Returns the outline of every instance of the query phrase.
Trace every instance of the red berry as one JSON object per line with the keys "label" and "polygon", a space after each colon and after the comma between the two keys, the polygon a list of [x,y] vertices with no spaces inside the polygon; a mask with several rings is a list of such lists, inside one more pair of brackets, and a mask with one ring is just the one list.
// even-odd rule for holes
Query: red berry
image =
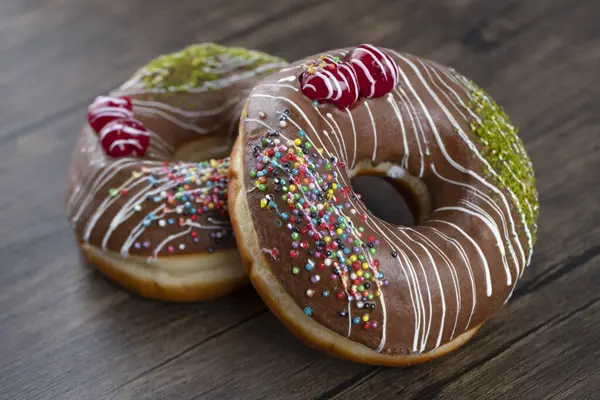
{"label": "red berry", "polygon": [[88,121],[93,130],[98,134],[106,124],[116,119],[133,118],[134,116],[132,111],[133,107],[130,97],[118,97],[98,96],[88,108]]}
{"label": "red berry", "polygon": [[383,96],[391,92],[398,83],[399,71],[396,63],[393,58],[383,51],[369,44],[363,44],[352,50],[346,57],[346,61],[352,65],[357,77],[361,95],[367,98],[374,98]]}
{"label": "red berry", "polygon": [[331,103],[340,108],[349,108],[358,100],[359,94],[359,90],[357,78],[355,72],[349,63],[345,62],[336,61],[328,55],[318,60],[312,60],[307,62],[303,71],[299,78],[301,89],[304,95],[314,101]]}
{"label": "red berry", "polygon": [[143,156],[148,148],[150,140],[150,135],[139,120],[131,118],[115,120],[109,123],[99,132],[100,142],[106,154],[112,157]]}

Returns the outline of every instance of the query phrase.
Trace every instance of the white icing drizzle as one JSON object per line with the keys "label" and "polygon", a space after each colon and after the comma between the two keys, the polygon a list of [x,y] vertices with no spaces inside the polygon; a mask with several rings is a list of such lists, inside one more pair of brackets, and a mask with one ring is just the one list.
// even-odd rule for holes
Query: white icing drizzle
{"label": "white icing drizzle", "polygon": [[369,106],[367,99],[364,103],[365,107],[367,110],[369,115],[373,130],[373,139],[374,137],[373,151],[371,159],[372,162],[375,162],[377,151],[377,131],[375,121]]}
{"label": "white icing drizzle", "polygon": [[[165,246],[185,249],[185,242],[173,243],[189,234],[193,236],[204,231],[211,231],[211,237],[220,238],[233,233],[229,221],[211,217],[207,213],[196,221],[189,218],[182,223],[185,208],[182,201],[168,201],[189,196],[188,206],[192,212],[208,213],[217,201],[222,202],[219,190],[224,190],[225,181],[209,182],[215,172],[214,166],[200,167],[208,164],[177,162],[164,163],[175,153],[174,143],[182,142],[172,131],[156,132],[149,130],[143,134],[150,135],[150,144],[145,159],[124,158],[114,159],[106,156],[98,144],[94,133],[86,126],[83,133],[85,135],[81,151],[89,156],[89,168],[76,172],[67,208],[69,219],[72,225],[78,232],[82,241],[89,242],[94,238],[94,244],[106,250],[117,246],[123,258],[128,256],[133,246],[141,248],[141,239],[145,232],[148,238],[156,241],[145,240],[143,247],[152,254],[149,261],[158,257]],[[219,129],[223,131],[237,121],[236,107],[240,107],[249,92],[252,82],[244,82],[284,66],[285,62],[274,62],[239,72],[235,69],[247,67],[259,59],[259,55],[246,58],[240,57],[223,57],[218,65],[207,66],[206,73],[231,74],[217,80],[204,82],[199,87],[167,88],[147,87],[144,81],[145,68],[140,69],[127,81],[111,92],[111,96],[132,96],[133,112],[115,107],[105,107],[95,111],[96,117],[111,116],[139,118],[150,117],[171,123],[187,133],[193,132],[202,135],[213,133]],[[212,108],[202,107],[204,92],[230,88],[233,94]],[[174,106],[166,97],[154,96],[178,91],[198,106],[190,110]],[[161,227],[169,226],[178,227],[162,237],[152,233],[158,229],[157,224]],[[168,176],[178,179],[190,179],[184,190],[173,191],[182,181],[175,181]],[[130,126],[122,127],[131,137],[141,133]],[[119,228],[119,236],[125,237],[121,243],[116,243],[112,238]],[[110,97],[113,103],[125,102],[118,97]],[[100,140],[109,133],[102,130],[98,136]],[[117,146],[126,144],[118,140],[111,144]],[[218,161],[216,165],[228,165],[226,161]],[[207,124],[205,118],[219,122]],[[197,252],[205,252],[206,248],[198,247]]]}
{"label": "white icing drizzle", "polygon": [[[389,66],[395,80],[403,82],[384,98],[396,117],[404,149],[400,167],[404,169],[417,163],[410,156],[412,150],[418,150],[420,163],[416,167],[419,177],[433,175],[445,183],[459,187],[465,196],[454,205],[446,205],[433,210],[432,215],[419,229],[401,227],[393,230],[389,224],[370,217],[364,220],[364,226],[379,234],[382,241],[397,254],[398,266],[406,280],[414,325],[412,349],[416,353],[435,348],[471,328],[477,305],[476,275],[483,277],[486,297],[493,295],[492,272],[487,257],[482,248],[465,226],[481,224],[492,233],[504,272],[510,298],[516,282],[531,259],[532,247],[531,233],[522,214],[517,212],[529,244],[527,256],[517,232],[517,227],[507,195],[485,177],[452,157],[448,151],[447,137],[440,132],[439,124],[425,104],[434,103],[456,132],[456,136],[495,179],[500,178],[477,148],[457,118],[479,120],[478,116],[465,104],[465,98],[456,91],[470,89],[467,81],[449,74],[443,68],[393,52],[401,65]],[[330,129],[319,132],[300,106],[285,96],[261,93],[260,87],[274,86],[280,89],[298,91],[293,85],[263,84],[254,90],[251,97],[279,100],[292,106],[305,124],[297,123],[288,117],[289,121],[299,130],[305,130],[299,125],[306,125],[315,135],[307,135],[306,140],[314,145],[317,140],[328,157],[334,152],[352,170],[357,163],[359,135],[350,108],[345,110],[352,129],[353,153],[350,158],[340,125],[331,112],[322,114],[318,106],[313,108]],[[460,182],[441,175],[434,163],[429,140],[433,141],[435,151],[456,171],[469,177],[478,185]],[[388,317],[382,290],[380,298],[383,319],[381,339],[375,350],[381,352],[388,341],[387,331]],[[364,102],[372,127],[373,142],[372,163],[377,159],[378,135],[375,119],[368,101]],[[349,198],[347,200],[353,211],[370,214],[363,202]],[[362,69],[371,83],[371,95],[375,90],[374,81],[360,60],[355,60],[355,66]],[[340,184],[351,187],[343,170],[335,167]],[[339,98],[341,88],[329,85],[329,98]],[[461,293],[460,278],[467,276],[470,284],[463,289],[471,296]],[[348,338],[352,332],[350,300],[348,306]],[[432,320],[439,318],[439,331],[432,332]],[[520,205],[514,193],[506,188],[513,204]],[[334,214],[348,218],[343,209],[334,208]],[[289,75],[278,82],[293,82],[297,77]],[[447,267],[448,280],[443,282],[440,272]],[[444,221],[437,213],[448,213],[452,217]],[[425,90],[423,98],[415,88],[417,84]],[[269,126],[254,118],[244,120]],[[532,211],[533,206],[525,199],[525,207]],[[326,82],[337,84],[337,80],[324,78]],[[323,135],[332,146],[324,146]],[[367,251],[367,260],[374,260]],[[451,308],[453,300],[457,304],[455,309]],[[287,68],[294,71],[302,66]],[[411,131],[415,138],[408,138]],[[380,51],[374,48],[364,51]],[[518,180],[513,171],[509,169],[512,175]],[[470,260],[469,253],[476,255]],[[450,254],[446,249],[455,249]]]}

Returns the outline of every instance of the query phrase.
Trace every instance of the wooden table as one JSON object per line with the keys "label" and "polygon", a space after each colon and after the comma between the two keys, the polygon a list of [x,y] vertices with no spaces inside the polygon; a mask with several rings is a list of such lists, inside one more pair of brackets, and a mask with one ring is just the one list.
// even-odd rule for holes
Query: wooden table
{"label": "wooden table", "polygon": [[[416,0],[394,1],[300,0],[180,0],[87,0],[0,1],[0,397],[4,399],[261,399],[265,398],[422,399],[600,399],[600,170],[600,2],[593,0]],[[455,67],[484,87],[507,109],[518,126],[535,165],[542,204],[539,237],[534,258],[508,305],[463,349],[437,362],[407,369],[386,369],[345,362],[306,348],[286,331],[249,288],[221,300],[189,305],[164,304],[137,298],[110,284],[81,262],[63,207],[68,160],[90,99],[123,81],[137,68],[156,55],[176,50],[194,41],[211,41],[257,48],[291,59],[330,48],[369,42],[415,53]]]}

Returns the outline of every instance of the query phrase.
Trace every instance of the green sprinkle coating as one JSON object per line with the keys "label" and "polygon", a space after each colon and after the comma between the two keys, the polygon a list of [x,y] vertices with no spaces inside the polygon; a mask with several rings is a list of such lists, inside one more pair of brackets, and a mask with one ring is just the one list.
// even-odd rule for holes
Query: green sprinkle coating
{"label": "green sprinkle coating", "polygon": [[141,69],[142,81],[146,89],[160,89],[174,93],[187,91],[193,88],[206,87],[210,90],[210,83],[226,77],[237,72],[251,71],[263,65],[273,64],[273,71],[285,63],[283,59],[257,51],[240,48],[222,46],[211,43],[203,43],[189,46],[177,52],[161,56],[153,60]]}
{"label": "green sprinkle coating", "polygon": [[507,189],[514,194],[518,211],[523,217],[531,233],[533,244],[536,240],[537,222],[539,211],[539,203],[534,171],[531,161],[519,136],[517,128],[513,125],[505,112],[485,91],[466,78],[454,72],[457,78],[463,82],[469,91],[469,100],[468,107],[478,117],[472,119],[470,128],[473,138],[481,145],[482,155],[488,162],[495,175],[484,165],[484,173],[495,180],[501,189]]}

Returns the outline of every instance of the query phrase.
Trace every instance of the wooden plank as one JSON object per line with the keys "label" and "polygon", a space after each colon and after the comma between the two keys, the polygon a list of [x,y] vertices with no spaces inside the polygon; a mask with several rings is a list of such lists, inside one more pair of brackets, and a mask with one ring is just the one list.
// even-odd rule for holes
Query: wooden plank
{"label": "wooden plank", "polygon": [[[3,122],[0,131],[0,139],[22,135],[24,131],[41,128],[50,120],[60,118],[65,112],[82,111],[93,96],[108,91],[125,81],[135,70],[157,55],[173,51],[194,42],[213,41],[236,44],[236,38],[245,32],[267,27],[273,18],[314,6],[318,1],[300,1],[272,2],[265,0],[255,0],[247,2],[221,2],[217,0],[168,2],[153,0],[82,2],[70,0],[50,0],[33,6],[26,2],[17,2],[0,23],[0,50],[4,56],[0,60],[0,93],[10,93],[12,100],[0,103],[0,114]],[[255,43],[250,43],[255,49],[268,50]]]}

